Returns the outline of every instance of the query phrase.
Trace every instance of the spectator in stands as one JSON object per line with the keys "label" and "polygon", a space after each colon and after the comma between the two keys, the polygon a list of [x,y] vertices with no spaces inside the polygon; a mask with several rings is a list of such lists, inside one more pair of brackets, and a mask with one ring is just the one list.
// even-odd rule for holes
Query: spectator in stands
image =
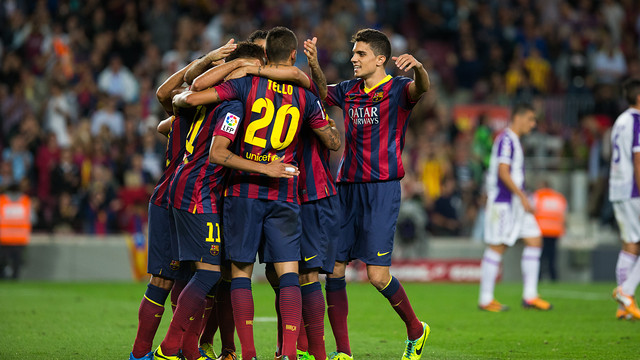
{"label": "spectator in stands", "polygon": [[122,59],[117,55],[113,55],[110,60],[109,66],[102,71],[98,77],[98,86],[100,90],[110,95],[118,98],[126,102],[131,102],[136,101],[138,97],[139,87],[138,82],[129,69],[122,64]]}
{"label": "spectator in stands", "polygon": [[20,134],[15,134],[10,141],[10,147],[5,149],[2,154],[3,161],[11,163],[13,174],[13,180],[18,183],[24,179],[31,175],[33,163],[33,155],[27,151],[24,137]]}
{"label": "spectator in stands", "polygon": [[54,133],[59,146],[65,148],[70,146],[71,142],[68,127],[73,124],[73,121],[77,112],[75,105],[65,93],[61,85],[56,82],[53,82],[50,87],[51,91],[47,104],[45,116],[45,129],[46,129]]}
{"label": "spectator in stands", "polygon": [[104,98],[103,105],[99,110],[95,112],[91,118],[91,135],[96,136],[103,132],[103,128],[106,128],[110,134],[118,138],[122,137],[124,134],[124,116],[117,108],[117,98],[110,96]]}
{"label": "spectator in stands", "polygon": [[433,210],[429,215],[429,229],[434,236],[454,236],[459,235],[461,228],[461,223],[459,219],[459,213],[461,204],[461,200],[459,196],[456,192],[456,185],[455,180],[451,177],[445,177],[442,182],[441,193],[434,203]]}

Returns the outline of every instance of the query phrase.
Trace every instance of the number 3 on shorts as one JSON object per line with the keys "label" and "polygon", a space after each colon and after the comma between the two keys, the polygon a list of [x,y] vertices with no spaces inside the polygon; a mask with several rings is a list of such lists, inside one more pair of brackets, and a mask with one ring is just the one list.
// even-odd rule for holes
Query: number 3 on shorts
{"label": "number 3 on shorts", "polygon": [[215,227],[217,235],[217,237],[214,237],[214,224],[211,222],[207,222],[208,232],[208,237],[204,240],[207,242],[220,242],[220,227],[218,223],[215,223]]}

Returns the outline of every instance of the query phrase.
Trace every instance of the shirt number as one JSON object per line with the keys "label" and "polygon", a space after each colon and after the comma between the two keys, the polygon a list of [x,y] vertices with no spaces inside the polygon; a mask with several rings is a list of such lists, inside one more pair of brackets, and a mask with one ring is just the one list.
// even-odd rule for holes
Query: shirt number
{"label": "shirt number", "polygon": [[187,154],[192,154],[194,150],[194,146],[193,144],[202,124],[206,114],[206,107],[202,106],[198,107],[196,114],[196,121],[192,123],[192,124],[188,133],[186,142],[185,147]]}
{"label": "shirt number", "polygon": [[[261,114],[263,109],[265,110],[264,116],[250,123],[247,128],[245,135],[244,141],[249,144],[263,148],[267,146],[267,140],[256,135],[257,131],[267,127],[273,122],[273,127],[270,139],[271,145],[274,149],[279,150],[283,149],[289,146],[294,139],[297,132],[300,115],[299,109],[288,104],[281,106],[276,113],[273,102],[267,98],[259,98],[252,104],[252,112]],[[283,141],[282,138],[287,117],[290,116],[290,125]]]}
{"label": "shirt number", "polygon": [[208,237],[204,240],[207,242],[220,242],[220,227],[218,223],[215,224],[215,228],[216,236],[218,237],[214,237],[214,224],[211,222],[207,222],[208,232]]}

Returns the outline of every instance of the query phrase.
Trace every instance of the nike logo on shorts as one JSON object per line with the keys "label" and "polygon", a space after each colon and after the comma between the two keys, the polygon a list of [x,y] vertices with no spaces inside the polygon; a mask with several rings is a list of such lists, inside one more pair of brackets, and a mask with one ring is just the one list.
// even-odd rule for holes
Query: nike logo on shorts
{"label": "nike logo on shorts", "polygon": [[317,257],[317,253],[316,255],[309,257],[305,257],[304,261],[307,262],[310,260],[311,260],[316,257]]}
{"label": "nike logo on shorts", "polygon": [[391,252],[386,252],[382,253],[378,252],[377,255],[378,256],[380,257],[386,255],[390,253]]}

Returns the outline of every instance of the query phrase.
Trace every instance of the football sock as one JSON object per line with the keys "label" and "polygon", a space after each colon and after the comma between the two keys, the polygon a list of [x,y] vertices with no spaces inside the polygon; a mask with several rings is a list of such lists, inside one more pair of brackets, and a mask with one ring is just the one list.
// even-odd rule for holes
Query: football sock
{"label": "football sock", "polygon": [[217,291],[217,286],[214,286],[209,292],[205,300],[205,304],[203,320],[200,339],[199,344],[212,344],[214,336],[218,328],[218,322],[217,315],[215,309],[216,304],[215,301],[215,295]]}
{"label": "football sock", "polygon": [[481,273],[480,294],[479,303],[482,307],[488,305],[494,298],[494,293],[495,283],[499,272],[502,255],[490,248],[486,248],[481,263]]}
{"label": "football sock", "polygon": [[231,282],[224,280],[218,284],[216,293],[214,310],[217,314],[218,326],[219,326],[222,349],[236,350],[234,338],[235,328],[233,310],[231,303],[231,295],[230,290]]}
{"label": "football sock", "polygon": [[301,292],[299,282],[299,277],[297,273],[291,272],[281,275],[279,281],[280,295],[280,299],[279,303],[282,320],[283,335],[282,340],[282,355],[287,356],[291,359],[297,359],[296,344],[299,332],[299,328],[302,320],[301,301]]}
{"label": "football sock", "polygon": [[388,284],[379,292],[386,297],[393,308],[405,323],[407,330],[407,335],[409,340],[414,340],[422,336],[423,330],[422,324],[418,319],[415,314],[409,300],[403,287],[397,279],[392,276]]}
{"label": "football sock", "polygon": [[526,246],[523,251],[521,259],[521,267],[523,279],[523,300],[531,300],[538,297],[538,286],[540,263],[540,258],[542,250],[540,247],[536,247]]}
{"label": "football sock", "polygon": [[[160,345],[163,353],[170,356],[176,355],[182,344],[182,339],[185,332],[192,324],[195,320],[199,325],[204,311],[205,298],[210,289],[217,283],[221,275],[220,271],[197,270],[179,297],[177,307],[164,340]],[[195,328],[199,335],[200,325]]]}
{"label": "football sock", "polygon": [[176,306],[177,308],[178,299],[183,289],[185,288],[189,281],[181,279],[174,280],[174,284],[171,290],[171,300],[170,298],[172,310],[175,314]]}
{"label": "football sock", "polygon": [[250,359],[257,356],[254,343],[253,332],[254,306],[251,287],[251,278],[238,277],[232,280],[231,285],[231,302],[232,302],[234,321],[240,342],[241,348],[242,358],[246,359]]}
{"label": "football sock", "polygon": [[307,351],[317,359],[326,359],[327,356],[325,347],[324,334],[324,324],[325,302],[321,286],[319,282],[314,282],[301,286],[303,323],[298,338],[298,350]]}
{"label": "football sock", "polygon": [[618,285],[622,285],[626,280],[630,270],[634,265],[638,257],[635,255],[625,251],[620,251],[617,261],[616,268],[616,279]]}
{"label": "football sock", "polygon": [[338,278],[331,278],[327,277],[325,286],[327,305],[327,313],[335,339],[337,351],[350,355],[351,355],[347,324],[348,308],[348,302],[346,288],[346,281],[344,277]]}
{"label": "football sock", "polygon": [[181,345],[182,355],[188,360],[196,360],[201,357],[199,350],[199,344],[198,340],[200,337],[201,331],[206,321],[204,313],[205,312],[208,300],[205,298],[205,305],[193,315],[194,320],[190,322],[188,327],[183,334]]}
{"label": "football sock", "polygon": [[640,282],[640,261],[636,260],[634,264],[631,268],[627,275],[627,279],[623,282],[622,287],[622,293],[629,295],[634,296],[637,287]]}
{"label": "football sock", "polygon": [[307,336],[306,328],[304,324],[305,307],[304,302],[304,295],[302,295],[303,306],[302,308],[303,316],[303,320],[299,329],[299,333],[297,341],[297,350],[305,352],[309,352],[309,342]]}
{"label": "football sock", "polygon": [[139,359],[151,351],[153,340],[161,320],[164,309],[164,304],[169,294],[169,291],[148,283],[147,289],[140,304],[138,315],[139,321],[137,333],[133,346],[132,354]]}

